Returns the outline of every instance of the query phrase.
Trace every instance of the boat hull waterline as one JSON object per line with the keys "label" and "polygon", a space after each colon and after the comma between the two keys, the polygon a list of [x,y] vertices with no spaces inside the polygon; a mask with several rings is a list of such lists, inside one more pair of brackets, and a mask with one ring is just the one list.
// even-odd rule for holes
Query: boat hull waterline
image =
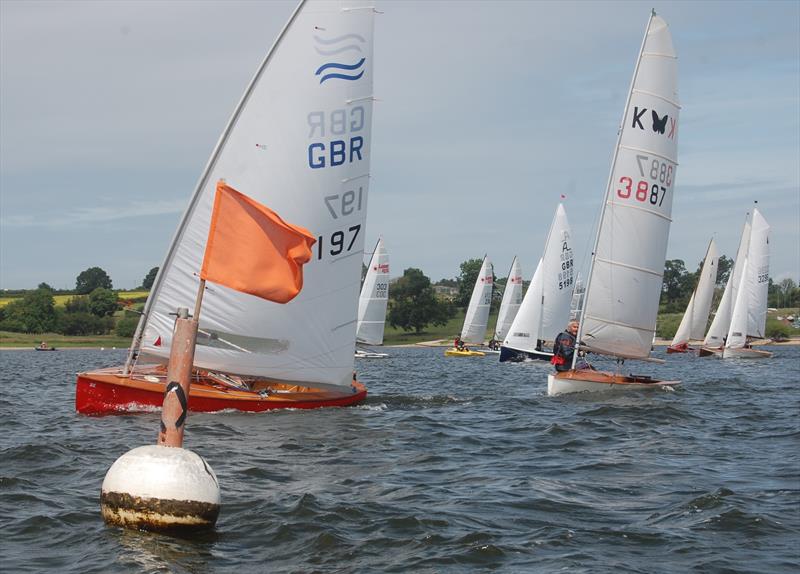
{"label": "boat hull waterline", "polygon": [[653,380],[648,377],[631,375],[623,375],[591,370],[575,370],[548,375],[548,387],[547,392],[548,396],[582,392],[603,392],[621,390],[661,389],[678,385],[681,381],[667,381]]}
{"label": "boat hull waterline", "polygon": [[552,352],[542,351],[526,351],[503,346],[500,351],[499,362],[521,362],[537,360],[538,361],[550,361],[553,356]]}
{"label": "boat hull waterline", "polygon": [[754,359],[772,358],[773,354],[772,352],[768,351],[750,348],[724,348],[722,355],[723,358]]}
{"label": "boat hull waterline", "polygon": [[[226,386],[212,375],[196,373],[192,380],[189,394],[188,409],[194,412],[215,412],[225,410],[234,410],[248,412],[260,412],[282,408],[305,409],[339,406],[350,406],[364,401],[368,393],[365,386],[354,380],[350,389],[335,390],[267,381],[259,381],[253,385],[256,390],[247,390]],[[76,412],[88,415],[97,415],[142,412],[151,412],[161,408],[166,381],[166,372],[162,367],[135,372],[128,376],[122,375],[120,368],[111,368],[78,374],[76,389]]]}

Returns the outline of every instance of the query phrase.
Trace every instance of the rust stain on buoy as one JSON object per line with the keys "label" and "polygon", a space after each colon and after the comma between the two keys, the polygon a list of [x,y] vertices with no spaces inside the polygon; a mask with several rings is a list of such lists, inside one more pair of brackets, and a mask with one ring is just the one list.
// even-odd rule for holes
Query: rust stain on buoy
{"label": "rust stain on buoy", "polygon": [[146,498],[118,492],[101,492],[101,510],[103,518],[107,523],[134,529],[158,531],[190,531],[207,529],[214,526],[220,511],[220,506],[212,503],[184,500]]}

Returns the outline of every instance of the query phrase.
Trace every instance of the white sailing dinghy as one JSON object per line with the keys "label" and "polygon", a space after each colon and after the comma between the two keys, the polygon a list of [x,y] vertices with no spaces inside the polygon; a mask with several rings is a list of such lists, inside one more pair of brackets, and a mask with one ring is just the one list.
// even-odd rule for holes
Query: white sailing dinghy
{"label": "white sailing dinghy", "polygon": [[[460,336],[461,340],[464,344],[483,345],[487,328],[492,297],[493,283],[493,266],[489,259],[485,256],[480,270],[475,282],[473,290],[466,313]],[[484,356],[487,352],[468,349],[468,348],[461,349],[455,348],[445,350],[445,356]]]}
{"label": "white sailing dinghy", "polygon": [[691,296],[685,312],[672,341],[666,352],[671,353],[685,353],[694,350],[688,346],[691,341],[702,341],[708,321],[713,294],[716,283],[717,273],[718,252],[713,237],[709,244],[700,273],[699,279],[694,291]]}
{"label": "white sailing dinghy", "polygon": [[[579,349],[617,358],[618,370],[625,359],[654,360],[649,358],[658,309],[671,215],[672,198],[677,160],[678,97],[676,56],[667,23],[653,12],[650,17],[634,73],[613,159],[594,248],[577,339]],[[610,389],[652,388],[678,384],[678,381],[657,381],[648,377],[596,371],[589,368],[578,368],[578,352],[574,352],[571,369],[548,376],[548,395],[585,391],[601,391]]]}
{"label": "white sailing dinghy", "polygon": [[353,375],[357,314],[368,193],[373,93],[373,5],[365,0],[330,1],[302,0],[253,77],[211,156],[180,223],[149,296],[125,366],[78,374],[75,408],[80,412],[93,414],[150,409],[162,403],[176,307],[188,307],[195,300],[217,182],[223,179],[232,187],[317,235],[313,258],[305,267],[303,292],[284,306],[217,285],[208,288],[203,300],[188,409],[206,411],[229,409],[256,411],[278,408],[309,408],[352,404],[366,398],[366,390]]}
{"label": "white sailing dinghy", "polygon": [[523,297],[523,278],[520,265],[515,255],[507,279],[500,306],[493,339],[497,342],[503,341],[511,326],[519,310]]}
{"label": "white sailing dinghy", "polygon": [[370,260],[365,279],[360,293],[358,311],[358,321],[356,331],[356,345],[355,358],[387,358],[389,354],[372,351],[361,346],[365,345],[378,346],[383,344],[384,333],[388,300],[389,276],[389,259],[382,238],[379,238]]}
{"label": "white sailing dinghy", "polygon": [[545,244],[543,256],[540,260],[519,310],[501,346],[500,362],[512,361],[516,362],[533,359],[550,361],[554,353],[546,348],[566,326],[568,321],[575,283],[573,250],[571,246],[571,230],[563,205],[559,204],[554,215]]}
{"label": "white sailing dinghy", "polygon": [[698,351],[698,356],[702,357],[711,356],[721,358],[730,327],[734,303],[737,295],[750,239],[750,213],[746,217],[733,266],[728,278],[722,297],[702,345]]}
{"label": "white sailing dinghy", "polygon": [[732,314],[731,324],[723,352],[723,358],[768,358],[772,356],[772,352],[751,348],[751,342],[755,339],[763,339],[765,335],[769,274],[769,235],[770,227],[758,209],[753,209],[750,225],[750,238]]}

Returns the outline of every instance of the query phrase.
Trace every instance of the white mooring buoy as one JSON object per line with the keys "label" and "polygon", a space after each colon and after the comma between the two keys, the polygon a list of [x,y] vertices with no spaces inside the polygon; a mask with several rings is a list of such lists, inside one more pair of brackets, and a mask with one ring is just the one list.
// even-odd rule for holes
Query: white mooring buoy
{"label": "white mooring buoy", "polygon": [[135,448],[118,458],[108,471],[101,488],[101,510],[104,520],[109,524],[138,529],[171,532],[209,529],[215,525],[220,509],[220,490],[216,475],[204,459],[197,454],[182,447],[186,419],[200,303],[202,299],[203,280],[196,305],[194,318],[188,319],[188,309],[180,307],[174,328],[158,440],[158,444]]}
{"label": "white mooring buoy", "polygon": [[220,509],[220,489],[215,473],[201,456],[187,449],[156,445],[147,445],[135,448],[118,458],[108,471],[101,488],[101,510],[104,520],[108,523],[129,528],[158,531],[207,529],[215,525]]}

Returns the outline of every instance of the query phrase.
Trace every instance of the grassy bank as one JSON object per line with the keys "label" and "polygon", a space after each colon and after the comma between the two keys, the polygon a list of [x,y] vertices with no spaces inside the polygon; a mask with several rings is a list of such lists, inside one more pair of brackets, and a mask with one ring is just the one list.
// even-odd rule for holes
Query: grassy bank
{"label": "grassy bank", "polygon": [[45,341],[51,346],[58,348],[108,348],[112,347],[123,348],[128,348],[131,342],[130,338],[124,338],[113,335],[70,336],[54,333],[48,333],[34,334],[0,331],[0,348],[32,348]]}

